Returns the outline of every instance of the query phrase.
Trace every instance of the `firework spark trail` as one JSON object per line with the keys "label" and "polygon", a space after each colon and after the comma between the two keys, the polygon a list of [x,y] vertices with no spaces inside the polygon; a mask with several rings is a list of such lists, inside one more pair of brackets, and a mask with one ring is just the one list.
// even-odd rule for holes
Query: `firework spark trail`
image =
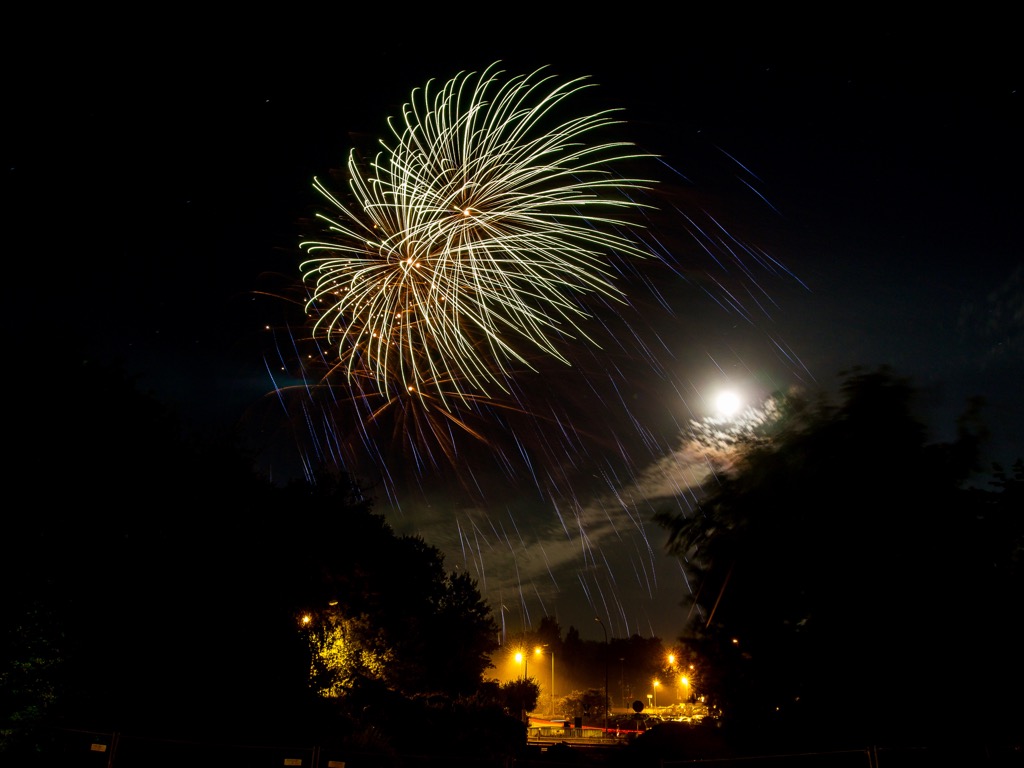
{"label": "firework spark trail", "polygon": [[718,146],[714,148],[720,152],[741,168],[747,173],[758,181],[763,183],[763,180],[755,173],[733,155],[722,148]]}
{"label": "firework spark trail", "polygon": [[745,186],[749,189],[758,197],[762,200],[776,213],[781,214],[781,213],[763,194],[747,181],[738,176],[736,178]]}
{"label": "firework spark trail", "polygon": [[599,582],[595,581],[594,588],[600,598],[600,608],[596,603],[591,605],[594,613],[598,615],[602,615],[610,619],[611,613],[609,609],[608,600],[605,594],[605,590],[601,589],[601,586]]}
{"label": "firework spark trail", "polygon": [[774,337],[770,337],[770,341],[781,354],[796,365],[809,376],[812,381],[816,380],[812,372],[806,366],[796,353],[786,344],[784,348],[781,342]]}
{"label": "firework spark trail", "polygon": [[605,566],[605,572],[607,575],[608,580],[613,587],[617,587],[617,583],[614,570],[608,560],[603,548],[600,553]]}
{"label": "firework spark trail", "polygon": [[690,595],[695,594],[690,580],[689,574],[684,566],[682,559],[677,559],[676,563],[679,571],[687,590]]}
{"label": "firework spark trail", "polygon": [[549,614],[545,605],[544,599],[536,583],[533,583],[533,590],[536,597],[537,601],[540,606],[542,613],[542,615],[547,616],[552,614]]}
{"label": "firework spark trail", "polygon": [[284,391],[277,383],[272,370],[268,362],[264,358],[264,364],[269,378],[273,386],[273,390],[286,416],[289,413],[287,405],[284,398]]}
{"label": "firework spark trail", "polygon": [[520,602],[522,608],[523,626],[525,627],[531,625],[529,606],[525,595],[523,582],[518,561],[513,555],[513,563],[515,571],[515,576]]}
{"label": "firework spark trail", "polygon": [[715,242],[694,220],[690,215],[676,208],[676,212],[691,225],[687,229],[692,238],[700,247],[714,262],[718,266],[724,271],[728,271],[724,263],[721,261],[716,253],[716,249],[709,246],[709,243]]}
{"label": "firework spark trail", "polygon": [[486,589],[486,571],[484,567],[484,559],[483,550],[479,540],[479,530],[474,524],[474,540],[477,546],[477,561],[479,564],[478,576],[484,589]]}
{"label": "firework spark trail", "polygon": [[[776,305],[754,272],[795,277],[761,249],[752,248],[702,207],[694,217],[674,203],[653,206],[649,180],[618,172],[618,165],[653,157],[626,143],[600,138],[619,124],[611,110],[564,120],[558,114],[588,85],[582,77],[559,86],[540,72],[508,79],[496,66],[418,88],[389,125],[391,136],[367,163],[355,148],[346,156],[347,191],[340,195],[316,178],[312,187],[327,210],[317,215],[318,236],[302,239],[303,299],[315,352],[306,362],[290,333],[291,351],[301,361],[295,392],[306,398],[297,413],[313,445],[300,451],[307,479],[325,457],[352,473],[367,467],[380,474],[391,506],[401,510],[399,488],[408,472],[422,493],[456,484],[475,501],[455,533],[464,566],[485,586],[508,558],[514,577],[525,620],[529,616],[523,570],[533,568],[558,591],[557,571],[572,559],[589,605],[610,619],[612,610],[628,626],[627,609],[618,596],[631,571],[649,595],[659,586],[656,555],[644,517],[652,505],[641,484],[654,482],[679,505],[694,501],[700,465],[711,478],[719,468],[711,456],[678,458],[672,436],[685,430],[672,405],[659,411],[667,426],[653,423],[645,398],[661,383],[689,410],[674,367],[682,364],[675,328],[662,337],[655,320],[674,316],[672,286],[681,283],[710,297],[726,315],[738,315],[752,325]],[[502,506],[488,497],[495,469],[514,490],[517,503],[532,493],[564,533],[565,545],[542,550],[543,567],[529,555],[539,535],[505,505],[516,539],[485,510]],[[680,263],[677,238],[712,267]],[[803,368],[794,352],[772,337],[778,355]],[[604,546],[614,541],[627,562],[614,564]],[[658,215],[672,216],[674,234],[658,227]],[[287,390],[274,383],[280,405]],[[571,509],[576,524],[570,530],[565,516]],[[277,348],[283,365],[287,341]]]}
{"label": "firework spark trail", "polygon": [[771,312],[763,305],[758,297],[754,295],[749,286],[744,285],[744,289],[747,295],[757,308],[761,310],[762,314],[768,319],[772,318]]}
{"label": "firework spark trail", "polygon": [[807,291],[812,289],[792,271],[761,248],[756,249],[760,263],[775,274],[781,274],[785,275],[787,279],[791,279],[797,283],[800,287]]}
{"label": "firework spark trail", "polygon": [[542,544],[538,542],[537,546],[540,550],[542,554],[547,572],[556,591],[558,590],[558,584],[549,558],[546,550]]}
{"label": "firework spark trail", "polygon": [[[648,595],[653,596],[656,590],[657,583],[653,552],[649,548],[645,558],[637,547],[637,556],[633,562],[639,567],[638,574],[638,578],[642,574],[644,580],[638,582],[640,585],[645,587]],[[648,564],[650,564],[650,569],[647,568]]]}
{"label": "firework spark trail", "polygon": [[509,518],[517,537],[524,550],[527,550],[527,545],[520,531],[515,519],[514,515],[512,515],[511,510],[507,510]]}
{"label": "firework spark trail", "polygon": [[553,510],[565,534],[567,540],[571,541],[572,536],[569,531],[557,499],[552,501]]}
{"label": "firework spark trail", "polygon": [[417,393],[432,379],[460,382],[454,393],[438,393],[444,402],[471,389],[488,394],[488,384],[506,392],[515,367],[531,365],[513,345],[518,340],[566,364],[561,341],[579,339],[593,343],[581,323],[592,315],[579,301],[586,296],[625,303],[626,297],[613,280],[615,258],[648,258],[651,254],[637,241],[620,233],[627,222],[599,211],[638,208],[622,191],[649,187],[649,180],[611,176],[607,167],[641,156],[625,142],[587,143],[584,139],[615,123],[608,111],[564,121],[553,128],[540,128],[559,105],[588,85],[581,78],[542,92],[552,77],[518,76],[502,84],[495,64],[480,74],[462,73],[434,92],[431,83],[415,92],[402,111],[402,123],[389,121],[395,143],[376,156],[369,179],[352,151],[348,164],[350,190],[358,205],[353,210],[317,180],[313,187],[353,225],[322,215],[331,239],[305,241],[300,245],[311,255],[300,267],[314,287],[306,309],[315,316],[314,333],[337,345],[349,380],[365,370],[383,396],[393,384]]}
{"label": "firework spark trail", "polygon": [[586,524],[582,510],[577,509],[575,514],[577,526],[579,533],[579,541],[581,549],[581,556],[584,568],[592,568],[596,563],[596,559],[593,550],[592,543],[587,531]]}
{"label": "firework spark trail", "polygon": [[584,577],[582,571],[577,574],[577,579],[587,602],[592,608],[596,608],[596,606],[588,583]]}
{"label": "firework spark trail", "polygon": [[462,555],[463,563],[463,567],[468,567],[468,561],[466,547],[466,539],[461,523],[457,517],[455,521],[457,534]]}
{"label": "firework spark trail", "polygon": [[[617,480],[614,480],[606,473],[602,471],[601,476],[607,486],[612,497],[614,498],[621,508],[627,508],[619,492]],[[617,538],[621,540],[621,535],[613,517],[611,513],[612,505],[601,505],[605,516],[611,526],[612,530]]]}

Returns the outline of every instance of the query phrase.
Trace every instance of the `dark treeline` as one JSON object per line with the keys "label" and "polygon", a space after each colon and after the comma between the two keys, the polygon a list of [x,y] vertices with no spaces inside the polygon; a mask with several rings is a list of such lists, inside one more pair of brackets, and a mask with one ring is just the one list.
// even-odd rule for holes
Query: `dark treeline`
{"label": "dark treeline", "polygon": [[[484,675],[497,642],[497,626],[471,578],[447,572],[441,552],[417,536],[398,536],[374,509],[371,492],[343,474],[321,471],[314,481],[277,486],[252,471],[255,464],[232,432],[197,433],[117,367],[82,356],[54,390],[38,391],[18,436],[18,471],[10,476],[0,653],[0,750],[26,759],[43,753],[47,736],[55,727],[150,734],[164,738],[236,739],[243,743],[292,738],[306,744],[349,739],[370,752],[399,750],[405,741],[427,750],[444,735],[444,750],[507,751],[526,739],[518,707],[499,685],[484,685]],[[462,724],[461,746],[448,721]]]}
{"label": "dark treeline", "polygon": [[774,417],[738,440],[742,450],[737,465],[717,476],[691,514],[661,514],[674,553],[687,559],[699,586],[695,616],[682,638],[706,663],[706,686],[729,716],[729,728],[746,742],[775,745],[949,744],[956,742],[1020,745],[1024,720],[1021,692],[1024,681],[1024,464],[986,466],[983,459],[986,436],[982,402],[967,403],[951,442],[932,442],[920,414],[921,394],[910,382],[885,369],[849,372],[835,401],[820,395],[791,394],[777,397]]}
{"label": "dark treeline", "polygon": [[[27,399],[8,494],[0,666],[0,749],[23,756],[40,753],[48,729],[66,727],[196,737],[346,739],[366,750],[432,749],[471,754],[514,754],[525,742],[523,709],[549,710],[549,654],[529,667],[536,685],[497,684],[498,626],[471,579],[448,573],[439,551],[418,537],[399,537],[373,509],[372,492],[345,475],[322,472],[315,481],[276,486],[252,471],[255,463],[230,432],[196,435],[118,368],[83,357],[56,386]],[[968,407],[954,442],[933,444],[917,416],[911,384],[883,371],[850,376],[838,402],[793,395],[778,398],[779,417],[745,440],[739,463],[716,477],[692,515],[659,517],[670,537],[669,553],[685,558],[700,584],[692,622],[674,639],[610,638],[607,644],[587,643],[549,618],[517,642],[555,652],[556,687],[603,688],[605,668],[611,707],[647,700],[649,681],[668,672],[667,651],[680,654],[671,671],[692,670],[694,689],[718,709],[716,749],[736,752],[814,744],[925,743],[954,738],[1019,744],[1024,713],[1021,703],[1024,592],[1021,569],[1024,468],[983,467],[984,430],[978,408]],[[701,739],[665,748],[690,758],[711,742]]]}

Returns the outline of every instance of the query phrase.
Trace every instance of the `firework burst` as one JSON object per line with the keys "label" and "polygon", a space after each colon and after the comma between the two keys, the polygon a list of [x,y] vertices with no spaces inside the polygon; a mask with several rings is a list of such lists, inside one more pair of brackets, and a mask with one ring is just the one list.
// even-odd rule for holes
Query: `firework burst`
{"label": "firework burst", "polygon": [[[758,276],[792,277],[780,263],[733,232],[722,216],[712,216],[706,191],[645,180],[633,167],[671,168],[657,157],[613,138],[621,123],[610,111],[563,117],[590,84],[582,78],[559,85],[542,71],[509,78],[495,66],[413,91],[371,162],[353,149],[337,179],[313,182],[323,207],[300,242],[302,281],[289,274],[270,296],[298,314],[268,328],[275,353],[267,356],[275,412],[254,408],[250,415],[264,468],[315,477],[321,467],[338,467],[384,495],[393,514],[429,520],[435,509],[458,528],[448,546],[501,606],[516,591],[526,622],[529,589],[542,601],[568,585],[556,583],[555,571],[567,561],[594,613],[630,625],[631,607],[619,601],[619,584],[628,579],[655,594],[660,576],[656,544],[647,537],[651,512],[669,502],[688,510],[695,487],[715,464],[717,443],[690,439],[680,448],[680,434],[692,435],[700,375],[704,311],[719,313],[732,325],[770,320],[773,302]],[[545,531],[544,564],[550,585],[518,581],[520,572],[537,571],[537,553],[518,528],[520,515]],[[602,541],[630,560],[626,571],[610,562]],[[784,342],[768,337],[788,366],[798,366]],[[516,581],[487,581],[487,571],[516,574]]]}
{"label": "firework burst", "polygon": [[516,496],[527,482],[545,499],[563,497],[597,478],[604,485],[625,481],[670,450],[683,420],[672,406],[694,387],[677,357],[682,346],[702,343],[689,331],[701,292],[727,313],[751,323],[763,306],[754,274],[785,269],[735,235],[703,209],[708,199],[626,170],[668,168],[661,159],[615,137],[624,123],[614,110],[572,114],[591,84],[583,77],[560,84],[543,70],[508,78],[496,65],[414,90],[370,163],[354,148],[334,182],[313,181],[323,206],[300,241],[302,281],[286,275],[284,289],[268,293],[303,311],[273,328],[275,355],[267,364],[285,420],[269,415],[259,428],[261,443],[295,443],[307,478],[317,466],[336,465],[384,489],[395,506],[397,487],[460,487],[474,499],[494,496],[495,479],[503,478]]}
{"label": "firework burst", "polygon": [[506,79],[494,65],[479,73],[462,73],[436,89],[432,82],[414,92],[398,120],[390,121],[393,139],[368,165],[352,150],[347,164],[349,195],[344,201],[317,179],[314,185],[332,210],[318,216],[327,236],[300,243],[309,256],[300,266],[311,292],[306,307],[313,322],[313,335],[336,349],[337,369],[350,382],[368,379],[389,402],[400,391],[430,401],[430,406],[456,410],[497,392],[508,396],[515,372],[534,368],[529,359],[539,353],[569,364],[566,345],[594,341],[582,326],[592,317],[592,302],[624,302],[616,277],[621,259],[649,257],[651,252],[627,234],[631,225],[621,213],[641,206],[629,195],[652,183],[615,174],[610,168],[641,156],[629,143],[589,140],[616,123],[612,110],[563,120],[556,115],[565,102],[589,85],[581,78],[559,85],[540,71]]}

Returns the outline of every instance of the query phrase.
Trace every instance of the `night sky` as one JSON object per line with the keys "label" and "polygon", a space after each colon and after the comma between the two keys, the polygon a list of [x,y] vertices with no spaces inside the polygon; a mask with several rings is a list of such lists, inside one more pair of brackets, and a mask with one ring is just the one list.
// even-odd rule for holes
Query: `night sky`
{"label": "night sky", "polygon": [[[646,502],[696,477],[677,435],[683,425],[714,415],[710,400],[726,385],[743,393],[749,405],[790,386],[830,388],[844,368],[889,365],[922,387],[938,439],[947,437],[968,395],[986,396],[991,458],[1006,464],[1023,454],[1024,256],[1021,222],[1021,56],[1007,19],[924,32],[869,25],[798,32],[781,23],[743,32],[718,22],[709,29],[676,18],[510,18],[494,25],[457,16],[413,18],[364,9],[356,15],[292,17],[238,29],[214,27],[187,15],[120,37],[92,16],[36,48],[58,67],[27,59],[8,70],[8,321],[9,355],[6,382],[11,391],[57,384],[74,338],[124,363],[142,384],[198,424],[258,424],[264,468],[282,480],[298,467],[296,442],[282,419],[280,432],[265,425],[280,408],[271,376],[290,310],[265,292],[299,276],[301,223],[320,205],[311,180],[341,166],[352,147],[372,152],[414,87],[499,61],[510,74],[526,74],[544,66],[559,79],[589,76],[588,105],[622,110],[621,137],[659,158],[657,235],[677,260],[680,272],[651,277],[670,312],[646,295],[635,297],[639,314],[666,343],[656,365],[664,377],[631,369],[620,392],[623,404],[577,403],[579,419],[622,426],[625,443],[604,455],[599,445],[571,470],[557,473],[574,485],[542,493],[533,483],[540,466],[508,476],[474,469],[471,493],[453,481],[395,459],[367,473],[382,511],[400,532],[418,532],[445,551],[449,567],[471,570],[509,633],[538,622],[545,613],[600,640],[599,615],[613,635],[678,636],[686,618],[687,576],[663,551],[664,535],[645,517]],[[734,263],[700,245],[696,229],[717,232],[717,242],[748,254]]]}

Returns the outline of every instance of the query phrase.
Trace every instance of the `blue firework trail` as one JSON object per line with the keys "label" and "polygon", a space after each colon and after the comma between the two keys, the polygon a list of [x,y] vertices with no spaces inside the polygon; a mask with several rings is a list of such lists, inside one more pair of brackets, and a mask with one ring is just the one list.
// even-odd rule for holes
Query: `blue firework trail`
{"label": "blue firework trail", "polygon": [[[325,205],[311,224],[321,230],[302,239],[301,278],[272,293],[303,311],[305,323],[275,331],[267,366],[275,401],[289,417],[264,420],[260,428],[287,435],[308,481],[325,464],[350,473],[383,495],[390,510],[419,519],[425,506],[447,505],[449,546],[500,610],[505,632],[505,592],[516,591],[522,626],[531,624],[529,605],[562,590],[555,573],[570,563],[589,608],[621,636],[638,633],[643,619],[616,599],[626,575],[651,595],[661,587],[650,512],[660,503],[690,509],[697,484],[715,470],[715,459],[679,444],[695,417],[688,403],[701,395],[690,370],[688,315],[698,303],[756,329],[771,323],[774,301],[762,278],[804,284],[776,258],[739,236],[707,209],[685,172],[611,134],[627,125],[613,111],[563,116],[577,94],[592,85],[582,78],[562,83],[544,71],[510,77],[494,65],[413,91],[380,152],[367,164],[354,149],[340,180],[347,194],[318,179],[313,184]],[[770,348],[785,369],[811,375],[790,346],[765,329]],[[508,508],[517,539],[498,532],[490,510]],[[638,168],[670,172],[671,183],[650,181],[646,172],[623,173]],[[737,178],[760,202],[779,212],[753,183]],[[519,577],[526,567],[544,576],[545,585]],[[658,466],[663,467],[659,494],[650,490]],[[749,177],[764,183],[734,157],[723,153]],[[608,556],[607,546],[626,557],[626,565]]]}

